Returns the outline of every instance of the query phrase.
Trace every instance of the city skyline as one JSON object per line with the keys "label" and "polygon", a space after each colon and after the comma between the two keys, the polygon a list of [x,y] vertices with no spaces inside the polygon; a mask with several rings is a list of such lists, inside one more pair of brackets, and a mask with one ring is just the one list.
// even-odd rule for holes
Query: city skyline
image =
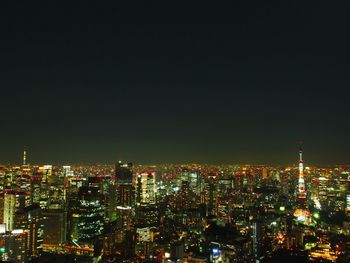
{"label": "city skyline", "polygon": [[[21,159],[10,162],[4,162],[0,163],[4,165],[41,165],[45,163],[50,163],[56,165],[114,165],[119,162],[126,161],[133,161],[134,164],[139,165],[160,165],[164,164],[185,165],[195,164],[202,165],[240,165],[263,166],[267,165],[276,166],[298,166],[296,160],[292,160],[288,163],[264,162],[259,163],[249,162],[226,162],[222,161],[216,162],[197,162],[193,161],[177,162],[172,161],[166,162],[150,162],[146,163],[138,162],[134,162],[134,160],[131,160],[120,158],[115,159],[110,162],[107,161],[103,162],[91,161],[93,162],[74,162],[70,161],[56,162],[51,160],[41,161],[36,160],[31,162],[29,153],[29,162],[28,159],[28,147],[24,147],[22,153]],[[322,167],[343,166],[350,166],[350,164],[342,163],[336,163],[320,164],[310,163],[306,166]],[[299,150],[303,151],[302,145],[300,142],[299,146]]]}
{"label": "city skyline", "polygon": [[0,82],[0,262],[23,263],[221,263],[350,263],[350,48],[348,4],[345,0],[275,1],[241,1],[182,2],[176,1],[48,1],[41,3],[37,1],[5,1],[1,7]]}
{"label": "city skyline", "polygon": [[298,160],[294,167],[241,165],[140,165],[119,161],[112,166],[31,165],[28,161],[27,147],[23,152],[23,164],[18,166],[0,166],[0,206],[1,210],[0,235],[0,258],[5,262],[27,263],[42,262],[113,262],[162,263],[166,262],[201,263],[232,263],[247,262],[278,263],[289,259],[293,262],[348,262],[350,255],[350,167],[305,167],[304,149],[300,147],[295,153]]}

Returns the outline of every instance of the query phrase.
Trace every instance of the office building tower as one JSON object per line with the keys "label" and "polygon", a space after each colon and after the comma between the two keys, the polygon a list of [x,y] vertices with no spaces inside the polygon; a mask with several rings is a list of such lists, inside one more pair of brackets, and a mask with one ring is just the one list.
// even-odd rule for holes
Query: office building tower
{"label": "office building tower", "polygon": [[117,216],[118,224],[123,227],[127,229],[131,228],[133,214],[135,212],[133,211],[135,203],[135,194],[134,181],[133,174],[131,170],[132,164],[126,164],[119,162],[116,165],[115,173],[116,193],[116,200]]}
{"label": "office building tower", "polygon": [[132,166],[132,163],[123,163],[120,161],[116,163],[115,168],[115,179],[118,184],[122,184],[131,185],[133,184],[133,174],[131,170]]}
{"label": "office building tower", "polygon": [[41,177],[37,176],[32,176],[32,178],[30,180],[30,196],[31,204],[40,204],[41,197],[42,193],[41,184]]}
{"label": "office building tower", "polygon": [[14,228],[14,224],[15,218],[14,220],[16,209],[16,193],[10,192],[8,191],[4,193],[4,197],[3,201],[4,203],[3,218],[3,222],[6,226],[6,230],[9,231],[13,230]]}
{"label": "office building tower", "polygon": [[156,202],[156,185],[155,178],[156,174],[153,172],[144,172],[137,175],[136,188],[140,191],[136,193],[140,195],[140,202],[143,203],[151,204]]}
{"label": "office building tower", "polygon": [[4,192],[3,201],[3,223],[6,224],[6,230],[9,231],[13,230],[15,227],[15,212],[21,209],[24,209],[25,205],[25,193],[18,191],[11,190],[7,190]]}
{"label": "office building tower", "polygon": [[257,263],[261,261],[263,254],[264,251],[263,246],[263,239],[264,235],[263,231],[264,229],[263,222],[257,220],[252,222],[252,242],[253,254],[254,258]]}
{"label": "office building tower", "polygon": [[27,263],[27,232],[22,229],[15,229],[15,230],[3,232],[0,233],[0,258],[2,262]]}
{"label": "office building tower", "polygon": [[27,255],[29,259],[40,255],[42,249],[43,237],[44,225],[43,218],[40,206],[37,203],[36,205],[32,205],[19,210],[16,213],[16,220],[15,225],[16,229],[25,229],[27,234]]}
{"label": "office building tower", "polygon": [[43,180],[46,184],[47,183],[51,184],[53,181],[53,177],[52,179],[53,173],[53,169],[52,165],[43,165],[45,166],[41,166],[40,165],[39,170],[43,177]]}
{"label": "office building tower", "polygon": [[67,229],[67,212],[61,209],[50,209],[42,212],[43,218],[44,229],[43,236],[43,243],[46,244],[52,244],[57,245],[64,244],[66,241]]}
{"label": "office building tower", "polygon": [[99,235],[103,232],[104,226],[104,206],[100,202],[100,197],[98,193],[98,187],[79,187],[78,199],[75,206],[72,210],[71,221],[71,239],[76,241],[79,243],[85,243],[91,245],[93,245]]}
{"label": "office building tower", "polygon": [[70,177],[74,176],[73,169],[72,171],[71,166],[68,166],[66,165],[62,167],[63,175],[65,177]]}

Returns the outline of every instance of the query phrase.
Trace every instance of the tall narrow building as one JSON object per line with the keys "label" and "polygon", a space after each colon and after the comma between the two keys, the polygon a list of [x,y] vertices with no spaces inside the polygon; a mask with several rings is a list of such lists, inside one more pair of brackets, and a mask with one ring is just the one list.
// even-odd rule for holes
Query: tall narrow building
{"label": "tall narrow building", "polygon": [[126,208],[130,208],[134,206],[135,198],[134,193],[135,195],[134,188],[134,181],[133,174],[131,170],[132,164],[130,163],[126,164],[126,163],[119,162],[116,164],[115,173],[115,179],[117,186],[117,205]]}
{"label": "tall narrow building", "polygon": [[127,229],[131,227],[132,217],[134,207],[135,203],[135,194],[133,172],[131,171],[132,163],[126,164],[127,163],[117,162],[115,170],[116,194],[116,201],[117,215],[118,221],[121,225]]}
{"label": "tall narrow building", "polygon": [[26,160],[27,156],[26,147],[24,147],[23,156],[23,165],[26,165]]}
{"label": "tall narrow building", "polygon": [[134,217],[135,213],[135,197],[134,178],[132,170],[132,163],[126,163],[118,162],[116,165],[115,171],[116,193],[117,191],[116,206],[117,209],[116,214],[116,224],[117,228],[115,234],[115,238],[114,242],[116,246],[116,249],[121,256],[125,258],[133,258],[135,251]]}

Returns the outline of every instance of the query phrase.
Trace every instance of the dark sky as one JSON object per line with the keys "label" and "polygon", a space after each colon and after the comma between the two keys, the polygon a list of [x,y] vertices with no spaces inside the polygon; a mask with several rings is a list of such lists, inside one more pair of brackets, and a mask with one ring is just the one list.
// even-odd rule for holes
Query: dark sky
{"label": "dark sky", "polygon": [[182,162],[239,163],[263,163],[284,164],[297,162],[298,141],[303,141],[306,163],[313,164],[350,163],[349,72],[350,25],[348,13],[349,7],[348,1],[245,1],[238,1],[169,1],[115,1],[110,6],[103,0],[91,5],[84,1],[70,1],[68,6],[61,1],[37,4],[33,0],[21,5],[16,1],[1,2],[0,117],[0,162],[20,162],[23,145],[29,148],[29,161],[38,163],[114,162],[117,158],[140,163]]}

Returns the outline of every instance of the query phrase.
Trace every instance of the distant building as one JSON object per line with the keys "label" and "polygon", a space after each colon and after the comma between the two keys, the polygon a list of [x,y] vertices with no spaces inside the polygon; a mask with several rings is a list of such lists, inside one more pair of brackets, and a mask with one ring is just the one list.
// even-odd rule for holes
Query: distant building
{"label": "distant building", "polygon": [[118,224],[122,227],[128,229],[131,227],[132,221],[132,214],[134,213],[133,209],[135,205],[135,194],[134,181],[133,174],[131,170],[132,164],[124,164],[119,161],[116,165],[115,173],[116,189],[116,203]]}
{"label": "distant building", "polygon": [[[156,202],[156,188],[155,175],[157,175],[153,172],[145,172],[137,175],[138,180],[136,186],[138,190],[140,187],[140,201],[143,203],[151,204]],[[138,185],[141,184],[140,186]]]}
{"label": "distant building", "polygon": [[79,190],[79,195],[77,203],[72,212],[71,219],[71,236],[72,240],[83,243],[92,244],[96,241],[96,237],[98,237],[103,232],[104,226],[104,208],[101,204],[99,198],[98,192],[98,188],[94,187],[81,187]]}
{"label": "distant building", "polygon": [[4,195],[4,208],[3,221],[6,226],[6,230],[10,231],[14,229],[14,225],[16,208],[16,193],[9,192],[5,192]]}
{"label": "distant building", "polygon": [[[6,230],[10,231],[14,229],[15,225],[15,212],[21,209],[24,209],[25,205],[25,193],[19,191],[7,190],[4,192],[3,203],[3,221],[6,225]],[[0,202],[2,202],[1,200],[0,198]]]}
{"label": "distant building", "polygon": [[40,206],[38,205],[32,205],[20,210],[16,211],[16,221],[15,223],[16,229],[25,229],[27,234],[27,240],[28,258],[35,256],[40,256],[43,241],[44,225],[42,213]]}
{"label": "distant building", "polygon": [[67,214],[68,213],[63,210],[59,209],[53,209],[49,210],[45,210],[43,213],[44,228],[43,239],[43,243],[46,244],[62,244],[66,242],[67,226]]}
{"label": "distant building", "polygon": [[115,181],[119,184],[132,185],[133,183],[133,174],[131,170],[132,166],[132,163],[123,163],[120,161],[116,163],[115,168]]}
{"label": "distant building", "polygon": [[12,231],[8,231],[0,233],[0,259],[3,261],[18,263],[23,263],[27,262],[27,232],[22,229],[17,229]]}

